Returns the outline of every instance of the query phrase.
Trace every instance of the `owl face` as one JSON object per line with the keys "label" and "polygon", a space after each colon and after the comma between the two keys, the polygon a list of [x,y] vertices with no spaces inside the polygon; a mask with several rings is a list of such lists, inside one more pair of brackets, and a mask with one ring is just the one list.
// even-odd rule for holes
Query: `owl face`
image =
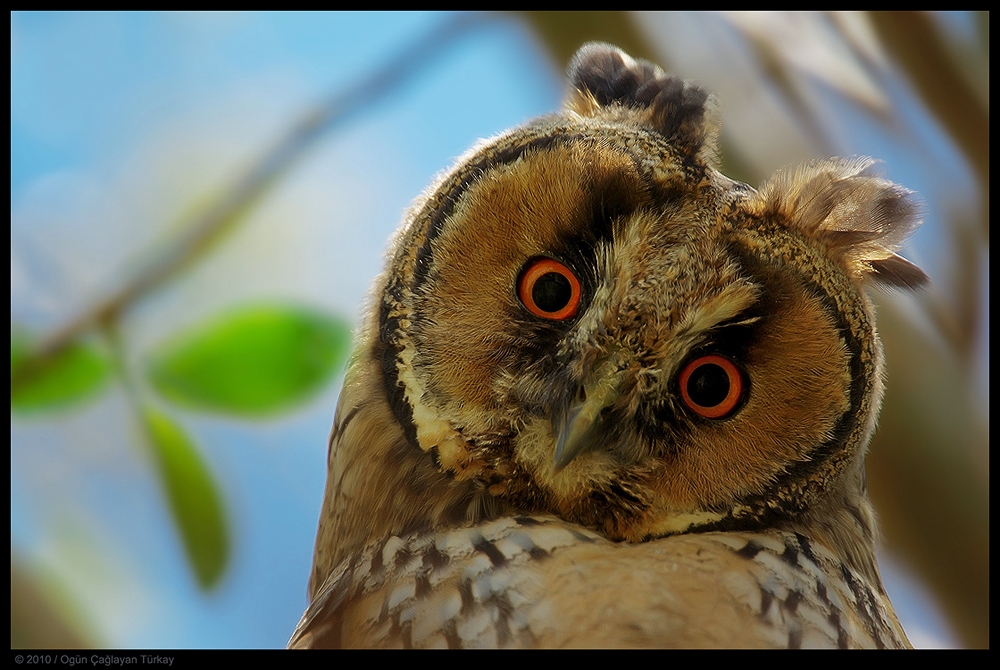
{"label": "owl face", "polygon": [[311,604],[293,636],[293,646],[907,646],[907,642],[882,588],[875,557],[874,518],[864,491],[863,458],[881,396],[881,354],[865,289],[867,284],[917,285],[925,275],[894,251],[918,220],[911,193],[879,177],[870,159],[833,159],[778,174],[757,191],[717,171],[712,101],[705,92],[605,44],[581,48],[570,69],[570,94],[563,110],[476,146],[420,197],[405,217],[345,380],[330,441],[327,484],[310,581]]}
{"label": "owl face", "polygon": [[830,160],[777,176],[757,191],[716,171],[712,101],[706,93],[604,44],[583,48],[571,67],[572,91],[565,110],[475,147],[415,204],[399,237],[379,298],[374,356],[380,361],[385,396],[409,443],[426,453],[441,474],[472,492],[470,508],[521,513],[547,512],[601,531],[613,539],[639,540],[697,529],[754,528],[804,513],[861,463],[880,399],[880,352],[863,284],[916,285],[924,275],[893,251],[918,220],[910,192],[878,177],[870,159]]}

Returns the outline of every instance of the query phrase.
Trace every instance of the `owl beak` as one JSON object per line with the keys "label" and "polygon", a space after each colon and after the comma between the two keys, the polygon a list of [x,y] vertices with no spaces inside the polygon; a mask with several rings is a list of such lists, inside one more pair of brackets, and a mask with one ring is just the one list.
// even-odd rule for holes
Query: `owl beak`
{"label": "owl beak", "polygon": [[585,384],[578,398],[571,402],[565,413],[554,415],[552,419],[555,442],[554,473],[558,473],[577,457],[600,443],[607,427],[603,417],[606,409],[612,406],[620,396],[623,376],[619,371],[613,370],[606,373],[596,375],[591,383]]}

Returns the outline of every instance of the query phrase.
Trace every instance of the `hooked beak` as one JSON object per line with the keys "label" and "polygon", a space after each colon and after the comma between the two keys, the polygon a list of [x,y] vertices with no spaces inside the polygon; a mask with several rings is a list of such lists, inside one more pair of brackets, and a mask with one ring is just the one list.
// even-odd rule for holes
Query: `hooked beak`
{"label": "hooked beak", "polygon": [[563,414],[555,414],[552,418],[552,427],[555,438],[554,473],[558,473],[578,456],[599,445],[606,432],[607,426],[604,416],[604,411],[615,403],[621,395],[624,375],[612,364],[606,363],[600,366],[590,382],[583,385],[581,395],[571,402]]}

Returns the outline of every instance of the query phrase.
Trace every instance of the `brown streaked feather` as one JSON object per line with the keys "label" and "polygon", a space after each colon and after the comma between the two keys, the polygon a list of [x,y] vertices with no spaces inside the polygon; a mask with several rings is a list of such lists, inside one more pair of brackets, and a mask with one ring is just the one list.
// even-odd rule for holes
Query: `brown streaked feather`
{"label": "brown streaked feather", "polygon": [[800,230],[825,244],[831,257],[839,260],[850,275],[860,277],[874,275],[876,279],[888,284],[914,288],[927,282],[925,273],[893,253],[920,223],[922,208],[914,193],[881,177],[878,162],[865,156],[850,159],[836,158],[812,163],[794,170],[779,172],[762,186],[750,208],[759,214],[780,217],[791,228]]}
{"label": "brown streaked feather", "polygon": [[[641,544],[615,544],[594,533],[551,517],[507,517],[477,527],[392,538],[373,545],[339,567],[301,621],[289,646],[318,646],[327,641],[343,647],[455,648],[510,647],[702,648],[724,646],[742,648],[901,648],[907,642],[886,598],[824,547],[799,534],[776,531],[679,536]],[[711,607],[691,608],[694,602],[711,603]]]}

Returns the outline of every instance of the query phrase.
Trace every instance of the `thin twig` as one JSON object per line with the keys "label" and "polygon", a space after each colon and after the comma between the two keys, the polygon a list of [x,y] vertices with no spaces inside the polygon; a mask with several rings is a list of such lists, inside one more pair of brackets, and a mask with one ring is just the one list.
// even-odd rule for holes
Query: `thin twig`
{"label": "thin twig", "polygon": [[122,313],[151,291],[175,275],[177,271],[197,258],[229,223],[240,218],[235,216],[294,163],[320,136],[385,96],[426,65],[468,30],[489,15],[461,14],[443,24],[399,54],[372,75],[333,95],[325,102],[310,110],[217,201],[182,228],[184,232],[167,244],[155,258],[117,288],[87,307],[39,341],[33,352],[33,357],[51,357],[98,324],[117,321]]}

